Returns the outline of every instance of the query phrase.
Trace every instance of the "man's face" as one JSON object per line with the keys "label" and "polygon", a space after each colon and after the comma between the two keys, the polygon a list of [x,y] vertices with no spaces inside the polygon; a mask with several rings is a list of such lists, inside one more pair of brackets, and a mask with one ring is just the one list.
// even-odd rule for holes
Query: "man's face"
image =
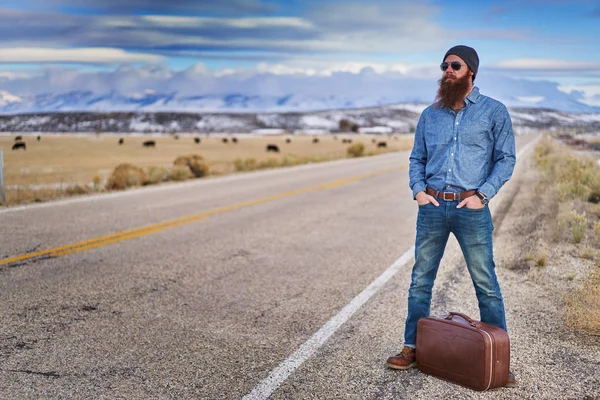
{"label": "man's face", "polygon": [[470,70],[466,63],[461,58],[456,55],[451,54],[446,57],[444,61],[450,64],[452,62],[458,62],[461,64],[461,68],[457,71],[456,71],[449,65],[443,73],[443,79],[445,76],[448,81],[454,81],[459,80],[466,75],[472,76],[474,74]]}
{"label": "man's face", "polygon": [[472,78],[473,74],[469,69],[465,62],[459,57],[455,55],[448,55],[444,61],[449,63],[454,62],[458,62],[461,64],[461,68],[456,71],[449,65],[443,73],[442,78],[438,81],[439,85],[436,101],[438,105],[453,109],[461,104],[464,104],[464,99],[472,89]]}

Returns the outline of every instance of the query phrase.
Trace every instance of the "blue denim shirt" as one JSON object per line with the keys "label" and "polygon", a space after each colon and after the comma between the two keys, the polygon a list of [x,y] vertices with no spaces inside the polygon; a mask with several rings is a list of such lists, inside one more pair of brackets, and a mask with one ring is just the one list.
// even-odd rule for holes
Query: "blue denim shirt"
{"label": "blue denim shirt", "polygon": [[506,107],[498,101],[480,94],[475,86],[465,101],[465,106],[457,113],[448,108],[431,105],[422,112],[416,129],[413,149],[410,156],[409,183],[415,197],[418,192],[425,190],[426,186],[438,191],[451,192],[459,192],[477,189],[490,199],[495,196],[503,184],[510,179],[516,162],[514,134],[510,117]]}

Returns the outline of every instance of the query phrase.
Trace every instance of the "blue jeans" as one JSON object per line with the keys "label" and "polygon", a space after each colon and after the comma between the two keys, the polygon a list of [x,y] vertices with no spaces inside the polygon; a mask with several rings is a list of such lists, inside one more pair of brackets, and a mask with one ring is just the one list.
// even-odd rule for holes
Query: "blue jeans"
{"label": "blue jeans", "polygon": [[458,201],[447,201],[439,200],[441,206],[437,207],[430,203],[419,207],[415,251],[415,257],[408,297],[408,314],[406,319],[404,345],[415,348],[417,323],[420,318],[429,316],[433,286],[437,273],[450,233],[454,234],[461,248],[475,289],[480,311],[480,320],[506,330],[505,312],[503,300],[496,275],[493,254],[492,234],[493,228],[491,214],[487,205],[481,209],[456,208]]}

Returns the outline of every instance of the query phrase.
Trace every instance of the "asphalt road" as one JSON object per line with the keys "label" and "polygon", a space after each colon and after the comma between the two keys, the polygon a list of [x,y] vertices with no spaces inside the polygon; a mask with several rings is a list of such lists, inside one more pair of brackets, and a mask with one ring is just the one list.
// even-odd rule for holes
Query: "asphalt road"
{"label": "asphalt road", "polygon": [[[241,398],[320,399],[410,398],[410,390],[440,384],[414,374],[403,376],[384,367],[385,358],[401,349],[417,209],[408,186],[408,152],[404,152],[209,179],[0,211],[0,399],[77,399],[237,399]],[[523,148],[534,136],[517,137],[518,150]],[[471,293],[464,300],[476,304]]]}

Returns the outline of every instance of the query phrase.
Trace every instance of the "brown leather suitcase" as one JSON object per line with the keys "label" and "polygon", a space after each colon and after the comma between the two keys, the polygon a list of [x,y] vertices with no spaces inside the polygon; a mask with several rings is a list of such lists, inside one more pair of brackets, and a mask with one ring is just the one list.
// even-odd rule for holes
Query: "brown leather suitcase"
{"label": "brown leather suitcase", "polygon": [[510,346],[508,334],[502,329],[486,323],[474,320],[464,314],[453,312],[444,317],[427,317],[419,319],[417,326],[416,355],[417,366],[421,372],[432,375],[451,382],[477,390],[486,390],[504,386],[507,382],[510,363]]}

